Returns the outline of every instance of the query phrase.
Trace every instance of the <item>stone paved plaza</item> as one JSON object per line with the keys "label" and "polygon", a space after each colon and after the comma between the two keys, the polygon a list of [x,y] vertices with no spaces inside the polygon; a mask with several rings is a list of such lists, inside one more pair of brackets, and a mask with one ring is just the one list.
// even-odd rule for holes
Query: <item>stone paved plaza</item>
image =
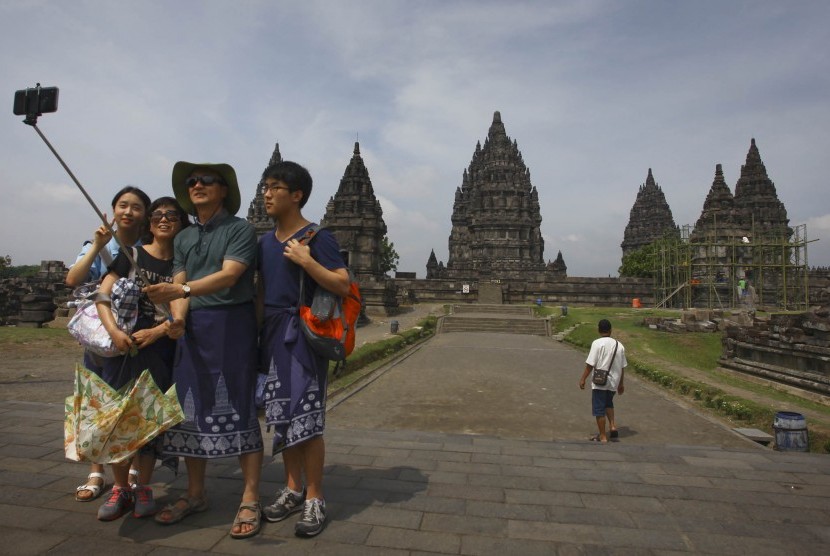
{"label": "stone paved plaza", "polygon": [[[618,401],[621,441],[602,446],[586,440],[593,426],[587,393],[575,387],[584,354],[548,338],[520,335],[460,333],[439,335],[378,372],[377,379],[351,395],[332,399],[328,420],[325,486],[330,522],[323,534],[310,540],[293,537],[293,518],[279,524],[264,523],[261,535],[241,542],[228,537],[242,483],[235,459],[213,461],[208,467],[208,493],[211,509],[170,527],[129,517],[105,524],[95,519],[99,502],[76,503],[73,491],[88,468],[64,459],[62,444],[63,407],[59,404],[0,401],[0,553],[6,554],[267,554],[660,554],[683,553],[736,554],[817,554],[830,543],[830,459],[825,455],[774,452],[739,437],[722,424],[706,418],[628,375],[626,393]],[[169,502],[185,489],[186,479],[159,468],[153,485],[158,499]],[[282,467],[267,457],[261,489],[263,501],[269,504],[282,479]]]}

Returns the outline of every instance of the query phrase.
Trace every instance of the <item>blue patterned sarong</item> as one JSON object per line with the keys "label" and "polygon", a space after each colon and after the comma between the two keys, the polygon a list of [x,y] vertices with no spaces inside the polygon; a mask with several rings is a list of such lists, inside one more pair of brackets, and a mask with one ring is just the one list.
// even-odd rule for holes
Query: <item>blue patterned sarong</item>
{"label": "blue patterned sarong", "polygon": [[263,367],[268,369],[264,392],[265,406],[265,421],[269,428],[273,427],[275,432],[272,453],[276,454],[289,447],[323,434],[325,426],[327,376],[328,362],[314,353],[299,330],[297,308],[265,308],[261,343]]}
{"label": "blue patterned sarong", "polygon": [[254,401],[257,376],[256,361],[256,322],[253,305],[247,302],[241,305],[193,310],[188,315],[185,335],[178,340],[173,376],[180,402],[185,414],[185,421],[167,431],[164,436],[164,454],[212,459],[238,455],[262,450],[263,441]]}

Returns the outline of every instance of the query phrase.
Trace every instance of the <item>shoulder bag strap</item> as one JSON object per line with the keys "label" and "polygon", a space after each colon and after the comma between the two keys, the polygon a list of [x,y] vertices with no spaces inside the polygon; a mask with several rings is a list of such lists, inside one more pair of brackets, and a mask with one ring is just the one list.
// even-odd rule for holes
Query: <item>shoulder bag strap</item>
{"label": "shoulder bag strap", "polygon": [[[301,244],[306,245],[310,244],[311,240],[314,238],[321,228],[318,224],[312,223],[303,235],[297,241]],[[299,307],[303,304],[304,296],[304,279],[305,273],[302,267],[300,267],[299,278],[299,294],[297,308],[299,313]]]}
{"label": "shoulder bag strap", "polygon": [[615,346],[614,350],[612,354],[612,358],[609,364],[609,373],[611,369],[612,368],[618,345],[619,342],[615,340]]}

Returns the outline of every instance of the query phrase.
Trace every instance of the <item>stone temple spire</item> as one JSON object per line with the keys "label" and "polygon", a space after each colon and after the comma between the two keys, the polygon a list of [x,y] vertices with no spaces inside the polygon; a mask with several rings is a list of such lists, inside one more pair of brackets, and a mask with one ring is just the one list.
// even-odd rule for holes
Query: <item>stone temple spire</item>
{"label": "stone temple spire", "polygon": [[355,142],[352,158],[345,170],[337,191],[327,204],[325,215],[321,223],[334,233],[343,251],[347,253],[348,264],[357,277],[366,276],[382,276],[380,269],[381,242],[387,231],[380,204],[376,198],[368,171],[360,154],[359,143]]}
{"label": "stone temple spire", "polygon": [[649,168],[646,182],[640,186],[635,202],[630,213],[630,218],[624,232],[624,239],[621,245],[624,256],[643,247],[668,234],[675,237],[679,237],[679,231],[673,219],[672,213],[662,190],[653,177],[652,169]]}
{"label": "stone temple spire", "polygon": [[439,263],[435,254],[434,249],[432,249],[426,265],[426,278],[431,279],[438,278],[437,271]]}
{"label": "stone temple spire", "polygon": [[734,199],[731,191],[725,181],[721,164],[717,164],[713,182],[705,200],[701,214],[691,234],[691,241],[704,241],[708,238],[713,239],[720,239],[724,237],[732,237],[737,234],[734,229],[736,220],[735,215]]}
{"label": "stone temple spire", "polygon": [[483,145],[477,143],[470,165],[463,175],[462,186],[456,189],[452,218],[452,228],[449,240],[449,256],[446,268],[449,278],[517,278],[529,271],[545,271],[545,263],[543,258],[544,244],[540,230],[541,218],[538,197],[516,142],[508,138],[498,110],[494,115]]}
{"label": "stone temple spire", "polygon": [[[254,225],[258,237],[269,231],[273,230],[274,226],[274,222],[267,214],[264,207],[263,188],[263,179],[257,185],[255,196],[249,206],[247,218],[248,222]],[[282,157],[279,148],[279,144],[277,143],[269,161],[267,167],[282,161]]]}
{"label": "stone temple spire", "polygon": [[746,162],[741,168],[741,174],[735,188],[734,200],[736,212],[737,223],[745,229],[748,234],[762,235],[768,238],[788,239],[793,232],[788,226],[789,221],[787,215],[786,209],[783,204],[778,198],[774,183],[769,179],[766,169],[761,159],[759,151],[753,138],[746,158]]}

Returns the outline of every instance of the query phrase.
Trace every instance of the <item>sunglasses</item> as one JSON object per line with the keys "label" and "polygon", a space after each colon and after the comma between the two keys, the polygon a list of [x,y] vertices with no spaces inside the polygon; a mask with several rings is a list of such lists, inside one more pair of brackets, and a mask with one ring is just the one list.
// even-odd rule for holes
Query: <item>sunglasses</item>
{"label": "sunglasses", "polygon": [[190,177],[185,181],[185,185],[190,188],[194,187],[197,183],[201,182],[205,186],[209,186],[214,184],[218,184],[225,185],[224,181],[221,177],[206,175],[204,176],[200,176]]}
{"label": "sunglasses", "polygon": [[168,210],[166,211],[156,211],[151,214],[150,219],[151,223],[158,224],[164,217],[171,223],[180,222],[180,217],[178,212],[174,210]]}

